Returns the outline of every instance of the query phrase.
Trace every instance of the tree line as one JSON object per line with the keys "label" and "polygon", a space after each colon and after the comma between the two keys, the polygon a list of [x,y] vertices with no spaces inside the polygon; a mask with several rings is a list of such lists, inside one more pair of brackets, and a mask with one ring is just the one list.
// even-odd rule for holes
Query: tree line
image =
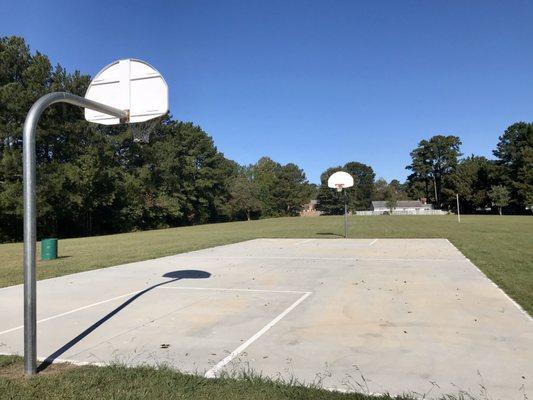
{"label": "tree line", "polygon": [[[148,145],[133,142],[131,128],[126,125],[104,126],[87,123],[80,108],[58,103],[41,116],[36,140],[38,185],[37,190],[38,230],[40,236],[78,236],[257,218],[298,215],[303,204],[314,198],[318,199],[320,209],[327,214],[341,214],[344,203],[336,191],[326,188],[327,177],[336,170],[345,170],[355,177],[355,186],[347,192],[351,211],[369,209],[372,200],[394,201],[404,199],[425,197],[440,208],[453,208],[455,193],[459,193],[465,212],[472,212],[499,204],[514,212],[522,212],[533,203],[533,125],[520,122],[509,127],[500,138],[492,160],[477,156],[462,158],[459,137],[438,135],[423,141],[411,152],[412,162],[407,168],[412,172],[406,182],[377,180],[372,167],[356,161],[330,168],[323,172],[319,187],[309,183],[302,169],[293,163],[281,164],[265,156],[254,164],[243,166],[225,157],[216,147],[211,137],[198,126],[173,119],[169,114],[151,126],[151,137]],[[52,66],[48,57],[40,52],[32,53],[22,37],[0,37],[0,241],[13,241],[22,239],[22,127],[29,108],[43,94],[63,90],[83,97],[91,78],[78,71],[71,73],[60,65]]]}
{"label": "tree line", "polygon": [[459,195],[461,206],[464,212],[476,212],[497,209],[501,212],[504,207],[511,213],[524,213],[530,211],[533,205],[533,123],[518,122],[508,127],[500,137],[493,154],[495,159],[490,160],[482,156],[471,155],[466,157],[460,152],[461,140],[456,136],[436,135],[427,140],[422,140],[411,153],[412,162],[407,168],[412,172],[407,179],[407,193],[414,198],[424,196],[439,208],[448,209],[455,209],[455,195]]}
{"label": "tree line", "polygon": [[[40,237],[89,235],[263,217],[296,215],[303,204],[313,196],[314,186],[309,184],[302,169],[291,163],[283,165],[265,157],[253,165],[241,166],[225,157],[216,147],[211,137],[198,126],[175,120],[168,114],[151,127],[151,137],[148,145],[133,142],[131,129],[127,126],[101,126],[88,123],[83,119],[83,109],[59,103],[50,107],[41,117],[37,133],[37,194],[38,230]],[[22,37],[0,37],[0,241],[20,240],[22,236],[22,128],[27,113],[33,103],[44,94],[63,90],[83,97],[91,78],[79,72],[69,73],[60,65],[52,66],[48,57],[39,52],[32,53]]]}
{"label": "tree line", "polygon": [[412,172],[403,184],[396,179],[388,183],[383,179],[374,180],[375,175],[371,167],[357,162],[350,162],[345,165],[327,169],[321,176],[321,183],[318,193],[318,209],[327,214],[343,214],[341,194],[333,191],[327,187],[327,179],[334,172],[341,170],[351,173],[354,178],[354,187],[347,190],[350,211],[369,210],[371,200],[385,200],[392,210],[398,200],[417,199],[424,198],[438,209],[456,211],[456,196],[459,195],[461,212],[466,213],[490,212],[497,210],[501,215],[503,208],[509,213],[519,214],[530,213],[533,208],[533,123],[518,122],[508,127],[500,137],[493,154],[495,159],[472,155],[464,157],[460,150],[461,142],[459,137],[451,135],[437,135],[419,142],[418,146],[410,152],[411,162],[406,168]]}

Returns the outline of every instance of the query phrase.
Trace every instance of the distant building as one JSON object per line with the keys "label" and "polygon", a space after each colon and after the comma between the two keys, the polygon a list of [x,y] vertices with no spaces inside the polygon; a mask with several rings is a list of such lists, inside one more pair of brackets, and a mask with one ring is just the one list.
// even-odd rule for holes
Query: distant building
{"label": "distant building", "polygon": [[[402,213],[419,213],[420,211],[431,210],[433,209],[432,205],[424,202],[420,200],[407,200],[405,201],[397,201],[396,208],[395,206],[394,211]],[[377,212],[390,212],[390,209],[387,205],[387,201],[372,201],[372,211]]]}
{"label": "distant building", "polygon": [[[398,201],[392,212],[393,215],[442,215],[447,213],[441,210],[434,210],[432,205],[427,203],[425,198],[418,200],[412,200]],[[387,205],[387,201],[372,201],[371,211],[357,211],[356,215],[382,215],[391,213],[390,209]]]}
{"label": "distant building", "polygon": [[322,212],[317,210],[316,208],[318,204],[318,200],[311,200],[310,202],[302,206],[302,209],[300,213],[300,216],[304,216],[309,217],[314,216],[318,216],[322,214]]}

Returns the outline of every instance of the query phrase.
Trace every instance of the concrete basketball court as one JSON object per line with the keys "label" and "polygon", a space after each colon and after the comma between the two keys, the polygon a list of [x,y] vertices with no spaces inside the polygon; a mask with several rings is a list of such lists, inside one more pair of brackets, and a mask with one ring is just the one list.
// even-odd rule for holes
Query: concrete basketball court
{"label": "concrete basketball court", "polygon": [[[533,374],[533,320],[445,239],[260,239],[167,257],[38,281],[38,354],[41,360],[104,364],[118,361],[130,365],[167,364],[184,371],[213,376],[248,369],[275,378],[294,378],[305,383],[317,383],[329,389],[398,394],[409,392],[424,394],[430,398],[447,393],[467,392],[480,398],[503,399],[524,399],[524,395],[531,394]],[[0,289],[0,354],[23,354],[22,321],[22,285]]]}

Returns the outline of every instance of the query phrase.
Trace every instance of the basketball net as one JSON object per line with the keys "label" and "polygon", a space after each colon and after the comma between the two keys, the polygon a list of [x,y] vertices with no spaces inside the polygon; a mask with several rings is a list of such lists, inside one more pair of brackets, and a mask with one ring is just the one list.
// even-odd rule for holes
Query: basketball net
{"label": "basketball net", "polygon": [[150,139],[151,134],[155,132],[160,124],[164,116],[163,116],[146,121],[142,122],[132,123],[128,125],[128,131],[132,136],[134,142],[139,143],[148,143]]}
{"label": "basketball net", "polygon": [[342,184],[335,184],[336,190],[339,192],[341,192],[344,187],[344,185]]}

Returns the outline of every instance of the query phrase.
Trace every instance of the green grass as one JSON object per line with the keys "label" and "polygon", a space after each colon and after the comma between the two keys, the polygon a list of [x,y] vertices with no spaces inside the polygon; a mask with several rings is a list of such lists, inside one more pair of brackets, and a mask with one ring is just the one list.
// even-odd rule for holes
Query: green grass
{"label": "green grass", "polygon": [[[531,314],[533,310],[533,216],[463,216],[460,225],[454,216],[380,216],[376,217],[350,217],[350,233],[351,238],[448,238],[454,245]],[[295,217],[196,226],[85,238],[59,240],[60,259],[38,263],[38,278],[42,279],[130,262],[142,260],[261,237],[298,238],[308,237],[323,238],[338,237],[343,231],[342,217],[299,218]],[[22,244],[0,244],[0,287],[22,283]]]}
{"label": "green grass", "polygon": [[[408,400],[412,397],[369,396],[356,393],[345,394],[327,391],[316,386],[304,386],[294,382],[277,382],[248,374],[244,374],[237,378],[206,379],[200,376],[183,374],[165,367],[157,368],[142,367],[128,368],[118,365],[103,367],[88,366],[76,367],[69,364],[55,364],[37,376],[30,378],[24,377],[22,373],[22,360],[18,357],[0,357],[0,399],[44,399],[48,400],[61,399],[93,399],[97,400],[112,399],[184,399],[205,400],[218,399],[235,400],[239,399],[258,400],[306,399],[311,400]],[[459,396],[442,398],[448,400],[472,398]]]}

